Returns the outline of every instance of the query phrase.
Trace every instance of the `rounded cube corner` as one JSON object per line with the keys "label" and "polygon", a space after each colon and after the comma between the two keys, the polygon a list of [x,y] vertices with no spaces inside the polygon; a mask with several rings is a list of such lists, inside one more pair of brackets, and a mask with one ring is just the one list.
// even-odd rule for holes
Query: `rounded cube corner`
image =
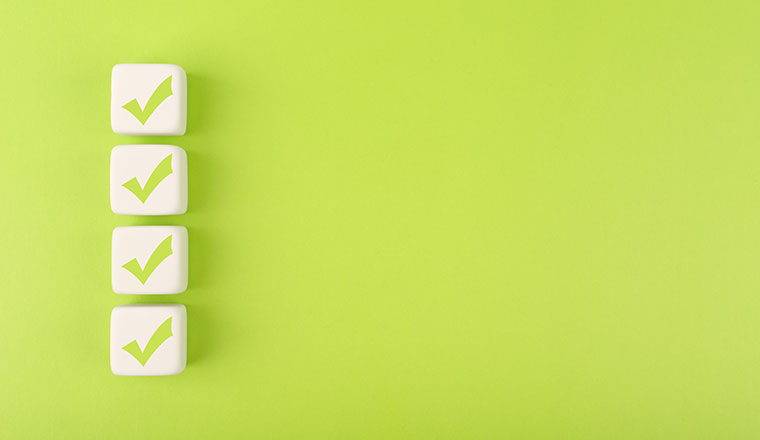
{"label": "rounded cube corner", "polygon": [[166,66],[169,67],[175,70],[179,74],[186,80],[187,76],[187,74],[183,67],[177,64],[172,64],[170,63]]}
{"label": "rounded cube corner", "polygon": [[173,369],[167,371],[165,375],[168,376],[175,376],[181,374],[186,368],[186,363],[184,363]]}

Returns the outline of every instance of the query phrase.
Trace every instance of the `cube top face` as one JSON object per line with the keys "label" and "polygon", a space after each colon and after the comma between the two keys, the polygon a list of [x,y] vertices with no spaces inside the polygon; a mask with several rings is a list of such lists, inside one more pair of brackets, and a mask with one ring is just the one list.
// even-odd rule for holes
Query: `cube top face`
{"label": "cube top face", "polygon": [[176,136],[183,135],[186,130],[187,96],[187,75],[181,67],[169,64],[118,64],[112,69],[111,88],[111,123],[113,131],[118,134],[129,135],[163,135]]}
{"label": "cube top face", "polygon": [[111,154],[110,177],[110,198],[112,211],[117,214],[136,215],[171,215],[184,214],[187,210],[188,179],[187,174],[187,155],[182,148],[172,145],[122,145],[114,147]]}
{"label": "cube top face", "polygon": [[184,370],[186,364],[187,328],[187,311],[183,304],[133,304],[117,306],[113,309],[111,315],[110,358],[112,372],[117,375],[128,376],[153,376],[178,374]]}
{"label": "cube top face", "polygon": [[112,288],[116,294],[174,294],[183,292],[187,289],[188,279],[188,232],[184,226],[128,226],[115,228],[112,235]]}

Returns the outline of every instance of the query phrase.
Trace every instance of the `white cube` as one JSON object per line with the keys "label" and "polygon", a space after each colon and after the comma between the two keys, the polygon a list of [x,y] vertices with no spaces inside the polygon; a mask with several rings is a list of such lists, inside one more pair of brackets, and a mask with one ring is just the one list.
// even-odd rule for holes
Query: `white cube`
{"label": "white cube", "polygon": [[132,304],[118,306],[113,309],[111,314],[110,361],[112,373],[122,376],[155,376],[180,374],[186,366],[187,326],[187,316],[186,307],[181,304]]}
{"label": "white cube", "polygon": [[184,214],[187,210],[188,181],[187,176],[187,155],[182,148],[172,145],[121,145],[113,148],[111,155],[110,178],[110,191],[111,209],[116,214],[139,215],[171,215]]}
{"label": "white cube", "polygon": [[113,67],[111,81],[111,123],[113,131],[118,134],[129,135],[183,135],[186,130],[187,96],[187,77],[183,69],[177,65],[165,64],[118,64]]}
{"label": "white cube", "polygon": [[125,226],[114,228],[112,236],[112,288],[116,294],[176,294],[186,290],[188,282],[188,232],[184,226]]}

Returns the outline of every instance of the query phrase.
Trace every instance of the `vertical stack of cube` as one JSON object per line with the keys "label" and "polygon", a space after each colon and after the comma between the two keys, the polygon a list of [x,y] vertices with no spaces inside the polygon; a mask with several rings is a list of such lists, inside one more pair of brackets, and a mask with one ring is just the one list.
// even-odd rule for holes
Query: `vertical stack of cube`
{"label": "vertical stack of cube", "polygon": [[[187,97],[187,76],[180,66],[165,64],[120,64],[113,67],[111,82],[111,126],[116,134],[138,136],[182,136],[186,131]],[[112,210],[115,214],[148,216],[184,214],[187,210],[188,188],[187,155],[178,145],[119,145],[112,149],[110,167],[110,197]],[[115,307],[111,314],[110,361],[113,373],[119,375],[169,375],[181,373],[186,365],[187,315],[184,304],[130,304]],[[184,226],[121,226],[114,229],[112,237],[112,285],[114,293],[147,295],[180,293],[186,290],[188,282],[188,232]]]}

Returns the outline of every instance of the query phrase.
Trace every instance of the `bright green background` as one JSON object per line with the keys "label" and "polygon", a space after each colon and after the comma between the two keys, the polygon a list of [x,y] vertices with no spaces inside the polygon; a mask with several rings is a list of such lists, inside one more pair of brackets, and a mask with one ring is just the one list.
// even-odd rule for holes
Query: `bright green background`
{"label": "bright green background", "polygon": [[[760,122],[760,5],[756,2],[441,1],[217,2],[57,2],[4,4],[0,16],[0,202],[0,438],[473,439],[477,438],[744,439],[760,437]],[[189,308],[189,366],[179,377],[116,378],[108,366],[109,313],[116,304],[139,302],[184,302]],[[190,212],[178,217],[141,218],[111,214],[108,199],[108,161],[114,144],[173,142],[189,151]],[[110,68],[119,62],[179,63],[189,74],[189,134],[180,138],[126,137],[112,134],[109,123]],[[116,225],[185,224],[190,230],[190,290],[167,297],[116,296],[110,290],[110,233]]]}

